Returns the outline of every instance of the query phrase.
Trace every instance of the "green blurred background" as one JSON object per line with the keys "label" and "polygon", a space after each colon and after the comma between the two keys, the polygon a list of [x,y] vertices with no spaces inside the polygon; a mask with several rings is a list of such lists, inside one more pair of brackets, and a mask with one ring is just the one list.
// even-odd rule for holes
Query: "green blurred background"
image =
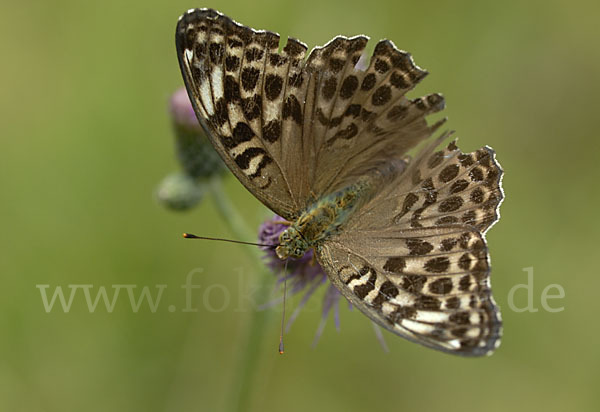
{"label": "green blurred background", "polygon": [[[600,376],[597,249],[598,243],[598,79],[600,56],[597,2],[571,1],[357,1],[223,1],[203,4],[189,1],[28,1],[0,3],[1,86],[0,213],[2,232],[0,239],[0,411],[219,411],[230,405],[252,311],[244,298],[259,278],[243,246],[182,240],[181,231],[232,237],[209,198],[190,213],[173,213],[156,204],[154,188],[167,173],[178,169],[167,105],[170,94],[182,84],[175,53],[174,30],[178,16],[189,7],[213,7],[250,26],[300,38],[311,47],[324,43],[337,34],[368,34],[372,39],[390,38],[431,73],[415,93],[441,92],[446,96],[449,126],[458,131],[461,149],[471,151],[485,144],[494,147],[506,172],[502,219],[488,235],[492,255],[494,292],[505,321],[503,345],[492,358],[464,359],[431,351],[385,333],[391,353],[382,351],[366,317],[341,305],[342,330],[338,334],[330,321],[316,349],[310,346],[320,318],[321,290],[287,335],[285,356],[276,354],[280,307],[271,310],[258,348],[248,410],[279,411],[447,410],[454,411],[598,410]],[[133,284],[142,286],[167,285],[156,314],[145,305],[134,314],[123,291],[112,314],[101,306],[92,314],[79,294],[67,314],[58,307],[46,314],[37,284],[55,286]],[[230,176],[224,188],[253,230],[269,213]],[[508,308],[508,293],[515,285],[527,282],[527,267],[534,267],[533,304],[539,311],[518,313]],[[197,313],[182,313],[184,277],[198,267],[204,271],[193,279],[201,288],[192,292]],[[541,291],[551,283],[563,286],[566,298],[549,300],[551,306],[565,309],[553,314],[541,308]],[[520,289],[515,296],[516,306],[527,306],[527,293]],[[170,303],[178,308],[173,314],[167,308]]]}

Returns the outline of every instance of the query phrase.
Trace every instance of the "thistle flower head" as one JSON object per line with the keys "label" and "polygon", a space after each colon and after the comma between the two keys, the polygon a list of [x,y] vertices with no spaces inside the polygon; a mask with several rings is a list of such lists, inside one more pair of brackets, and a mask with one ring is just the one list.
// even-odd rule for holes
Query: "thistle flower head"
{"label": "thistle flower head", "polygon": [[341,294],[329,281],[325,272],[316,260],[312,249],[308,251],[300,258],[288,258],[286,267],[286,261],[279,259],[275,252],[275,248],[279,243],[279,236],[289,226],[282,217],[276,215],[272,218],[267,220],[260,226],[258,238],[260,244],[269,245],[261,247],[265,253],[264,259],[266,263],[278,279],[278,283],[282,284],[285,279],[288,283],[288,289],[291,294],[303,293],[303,296],[298,306],[290,317],[286,326],[286,331],[290,328],[300,311],[319,287],[323,285],[327,286],[323,302],[322,319],[315,338],[315,344],[322,331],[329,313],[333,310],[336,328],[339,329],[339,309],[338,304]]}

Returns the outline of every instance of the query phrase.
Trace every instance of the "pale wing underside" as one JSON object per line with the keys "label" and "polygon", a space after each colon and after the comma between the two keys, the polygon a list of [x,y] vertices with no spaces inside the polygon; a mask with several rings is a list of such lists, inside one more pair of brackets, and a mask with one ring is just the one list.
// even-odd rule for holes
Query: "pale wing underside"
{"label": "pale wing underside", "polygon": [[437,141],[421,152],[396,181],[382,189],[371,202],[355,214],[343,232],[326,241],[319,250],[319,258],[332,281],[349,300],[378,324],[406,338],[443,351],[469,356],[478,356],[491,353],[500,343],[501,325],[500,315],[491,295],[489,258],[483,233],[499,218],[498,208],[503,196],[501,185],[502,172],[491,149],[486,147],[473,153],[462,154],[453,141],[445,150],[434,152]]}
{"label": "pale wing underside", "polygon": [[184,14],[178,23],[176,37],[178,55],[185,83],[199,119],[216,149],[239,180],[260,200],[277,213],[288,219],[294,219],[317,198],[339,188],[353,176],[360,175],[385,159],[399,159],[408,150],[430,135],[440,125],[428,126],[424,116],[444,108],[443,98],[438,94],[411,100],[403,96],[427,74],[414,64],[410,55],[397,49],[390,41],[379,41],[367,68],[361,68],[359,62],[368,39],[363,36],[349,38],[337,37],[324,46],[315,48],[305,60],[307,46],[291,37],[279,53],[279,34],[247,28],[211,9],[195,9]]}

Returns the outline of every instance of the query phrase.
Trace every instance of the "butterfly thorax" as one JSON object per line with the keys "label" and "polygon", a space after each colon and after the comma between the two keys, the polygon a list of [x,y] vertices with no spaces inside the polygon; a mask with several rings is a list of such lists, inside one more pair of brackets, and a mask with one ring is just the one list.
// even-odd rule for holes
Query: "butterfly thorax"
{"label": "butterfly thorax", "polygon": [[318,199],[304,211],[296,221],[280,235],[279,242],[276,252],[279,258],[284,259],[288,257],[301,257],[309,249],[317,246],[319,242],[338,232],[358,206],[368,200],[373,190],[373,182],[368,178],[361,178],[357,182],[331,194]]}

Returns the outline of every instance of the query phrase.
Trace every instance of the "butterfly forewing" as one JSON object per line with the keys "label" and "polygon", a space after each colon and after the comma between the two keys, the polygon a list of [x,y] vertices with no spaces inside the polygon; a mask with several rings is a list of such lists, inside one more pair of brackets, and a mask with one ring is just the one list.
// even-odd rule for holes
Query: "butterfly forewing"
{"label": "butterfly forewing", "polygon": [[428,126],[424,116],[444,108],[444,100],[439,94],[408,100],[405,96],[427,73],[416,66],[408,53],[399,50],[389,41],[379,41],[367,68],[361,68],[359,61],[368,39],[362,36],[352,38],[338,37],[322,47],[316,47],[305,60],[306,46],[297,40],[289,38],[282,51],[278,52],[279,36],[275,33],[247,28],[212,9],[190,10],[181,17],[177,27],[176,39],[180,64],[186,85],[200,121],[214,145],[237,178],[260,200],[277,213],[291,220],[318,198],[339,189],[351,179],[380,163],[382,159],[399,158],[408,150],[430,135],[440,125]]}
{"label": "butterfly forewing", "polygon": [[277,55],[279,36],[269,32],[258,32],[238,24],[222,14],[209,9],[196,9],[184,14],[179,20],[176,33],[176,40],[179,60],[187,89],[199,119],[209,138],[226,163],[239,180],[259,199],[278,214],[290,219],[295,217],[299,208],[298,199],[294,196],[281,165],[281,148],[275,145],[277,132],[273,124],[280,118],[281,104],[273,106],[269,101],[276,100],[281,92],[279,83],[275,84],[266,72],[273,70],[272,55]]}

